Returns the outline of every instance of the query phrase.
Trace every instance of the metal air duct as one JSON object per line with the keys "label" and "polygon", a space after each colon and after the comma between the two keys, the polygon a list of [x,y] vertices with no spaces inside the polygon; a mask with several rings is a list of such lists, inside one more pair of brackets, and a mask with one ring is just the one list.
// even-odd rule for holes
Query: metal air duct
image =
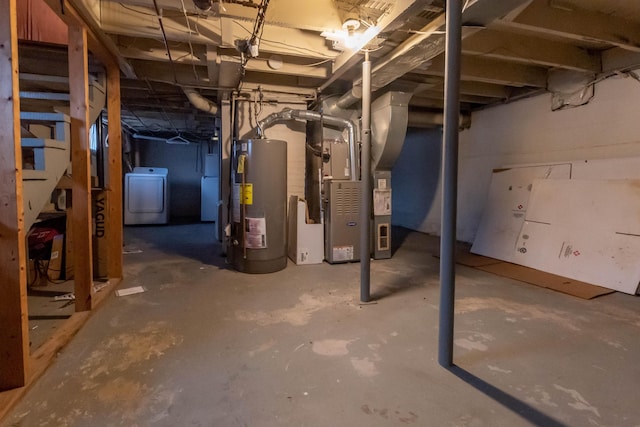
{"label": "metal air duct", "polygon": [[189,88],[182,88],[184,93],[193,106],[200,110],[204,111],[213,115],[217,115],[218,111],[217,105],[210,100],[204,97],[197,91],[193,89]]}
{"label": "metal air duct", "polygon": [[[417,110],[408,110],[408,118],[407,127],[424,128],[432,128],[442,126],[444,122],[444,114],[440,112],[425,111]],[[462,129],[468,129],[471,125],[471,115],[468,113],[460,113],[459,126]]]}
{"label": "metal air duct", "polygon": [[356,137],[356,126],[352,121],[334,116],[324,115],[315,111],[286,109],[280,112],[273,113],[258,122],[258,124],[252,131],[260,138],[264,138],[264,130],[269,127],[279,122],[296,119],[321,122],[327,125],[334,126],[347,130],[348,137],[350,164],[350,179],[353,181],[357,180],[355,141]]}

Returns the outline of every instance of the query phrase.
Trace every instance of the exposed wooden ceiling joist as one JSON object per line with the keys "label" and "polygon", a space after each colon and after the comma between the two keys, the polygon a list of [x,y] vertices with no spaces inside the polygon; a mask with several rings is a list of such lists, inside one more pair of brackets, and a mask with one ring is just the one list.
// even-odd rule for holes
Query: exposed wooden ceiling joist
{"label": "exposed wooden ceiling joist", "polygon": [[[527,86],[532,87],[546,87],[547,72],[545,68],[530,66],[502,61],[471,56],[463,55],[461,61],[461,79],[463,80],[519,87]],[[444,68],[445,62],[444,55],[440,55],[432,61],[428,68],[416,70],[417,73],[427,75],[444,76]]]}
{"label": "exposed wooden ceiling joist", "polygon": [[548,0],[535,0],[512,21],[501,21],[499,25],[524,30],[551,37],[585,42],[589,44],[600,44],[604,47],[611,45],[633,51],[640,51],[640,27],[638,23],[592,11],[581,10],[577,4],[575,10],[566,5],[553,7]]}
{"label": "exposed wooden ceiling joist", "polygon": [[[54,9],[71,4],[89,23],[96,40],[103,40],[140,80],[122,80],[122,101],[134,110],[125,119],[133,125],[136,111],[159,132],[163,119],[154,120],[146,115],[171,112],[178,124],[181,107],[184,117],[180,125],[195,124],[194,111],[180,87],[196,88],[214,103],[241,87],[243,96],[255,96],[251,92],[260,89],[275,99],[282,96],[301,101],[312,99],[319,93],[341,94],[357,83],[361,74],[362,52],[351,51],[339,52],[319,33],[324,30],[339,30],[347,11],[358,12],[361,19],[370,22],[377,19],[382,32],[378,37],[379,49],[370,52],[374,73],[372,81],[375,90],[397,80],[422,87],[421,92],[410,100],[410,107],[441,109],[444,68],[444,0],[322,0],[303,2],[296,0],[270,0],[258,56],[249,60],[243,72],[237,43],[250,37],[258,9],[225,1],[208,12],[197,11],[192,0],[157,0],[172,58],[168,57],[153,0],[46,0]],[[463,109],[476,108],[521,98],[545,91],[549,69],[561,69],[607,76],[640,68],[640,7],[637,0],[478,0],[470,2],[463,15],[464,31],[461,92]],[[40,55],[21,57],[21,68],[30,69],[41,67],[57,70],[54,59]],[[198,124],[198,131],[206,135],[209,121]],[[162,107],[156,106],[158,96],[164,100]],[[174,131],[167,125],[165,131]]]}
{"label": "exposed wooden ceiling joist", "polygon": [[533,65],[542,66],[597,73],[601,71],[600,55],[590,50],[565,43],[489,29],[485,29],[464,40],[462,50],[464,54],[473,55]]}

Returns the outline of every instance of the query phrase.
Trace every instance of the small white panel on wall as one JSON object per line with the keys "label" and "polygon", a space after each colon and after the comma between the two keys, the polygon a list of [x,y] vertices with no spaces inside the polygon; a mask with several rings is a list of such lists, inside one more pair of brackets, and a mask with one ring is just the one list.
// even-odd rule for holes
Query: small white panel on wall
{"label": "small white panel on wall", "polygon": [[529,202],[530,192],[535,179],[552,179],[571,178],[571,164],[558,164],[554,165],[547,165],[507,168],[494,170],[491,181],[489,193],[482,219],[470,252],[503,260],[513,262],[514,249],[525,218]]}

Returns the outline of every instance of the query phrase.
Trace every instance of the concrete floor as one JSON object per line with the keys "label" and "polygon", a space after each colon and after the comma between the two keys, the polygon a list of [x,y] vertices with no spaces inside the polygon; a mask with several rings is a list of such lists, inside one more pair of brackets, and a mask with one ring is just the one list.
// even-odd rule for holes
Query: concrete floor
{"label": "concrete floor", "polygon": [[635,397],[640,381],[640,311],[637,297],[617,293],[587,301],[465,267],[459,266],[455,344],[455,368],[446,371],[437,364],[438,275],[437,239],[418,233],[396,232],[396,242],[402,242],[392,259],[372,261],[372,290],[378,304],[359,306],[359,264],[298,266],[291,263],[284,271],[266,275],[246,275],[227,268],[213,240],[212,224],[126,228],[126,248],[134,253],[125,254],[126,278],[120,287],[144,286],[146,293],[108,298],[2,425],[7,426],[375,426],[404,425],[433,426],[640,426],[640,408]]}

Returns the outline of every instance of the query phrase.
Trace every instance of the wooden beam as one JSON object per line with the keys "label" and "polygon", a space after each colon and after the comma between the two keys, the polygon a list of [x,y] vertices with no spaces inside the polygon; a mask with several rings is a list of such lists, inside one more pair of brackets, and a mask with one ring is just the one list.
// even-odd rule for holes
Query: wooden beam
{"label": "wooden beam", "polygon": [[603,72],[608,73],[618,71],[627,71],[640,68],[640,52],[632,52],[618,48],[614,48],[606,50],[602,54]]}
{"label": "wooden beam", "polygon": [[69,25],[69,72],[72,162],[72,177],[73,181],[72,198],[72,217],[74,256],[75,306],[77,311],[91,310],[93,274],[91,196],[90,156],[89,135],[88,55],[87,30],[79,25]]}
{"label": "wooden beam", "polygon": [[[510,88],[500,85],[480,82],[468,81],[462,81],[460,84],[460,93],[464,95],[473,95],[494,98],[508,98],[511,92]],[[408,78],[412,81],[422,83],[422,89],[417,91],[416,94],[419,94],[421,90],[436,90],[442,92],[444,91],[444,79],[440,77],[428,77],[417,75],[413,73],[409,73],[403,77]]]}
{"label": "wooden beam", "polygon": [[574,9],[552,7],[547,0],[535,0],[512,21],[501,21],[500,25],[536,32],[542,35],[560,37],[571,40],[582,41],[588,44],[599,43],[605,45],[617,46],[627,50],[640,52],[640,27],[637,23],[618,18],[602,13],[580,10],[578,6]]}
{"label": "wooden beam", "polygon": [[[475,56],[471,56],[463,55],[461,62],[461,80],[473,81],[519,87],[525,86],[538,87],[546,87],[547,70],[541,67],[529,66],[490,59],[485,59]],[[419,69],[413,70],[419,74],[444,76],[444,56],[440,55],[432,61],[431,65],[426,69]]]}
{"label": "wooden beam", "polygon": [[[272,74],[283,74],[321,78],[328,78],[328,65],[307,65],[317,61],[309,61],[297,56],[277,55],[281,58],[279,64],[272,62],[273,58],[264,55],[249,60],[246,65],[246,69],[250,71],[257,71]],[[217,75],[211,72],[217,70],[217,58],[233,57],[240,61],[240,53],[234,49],[227,55],[227,48],[217,52],[215,46],[208,45],[209,47],[193,43],[193,56],[188,45],[184,44],[179,46],[172,46],[171,50],[174,64],[206,66],[210,82],[219,80]],[[138,46],[129,45],[120,49],[125,58],[136,60],[143,60],[147,62],[147,66],[152,68],[158,66],[158,62],[168,64],[169,60],[164,46],[160,41],[145,39],[144,43],[138,42]]]}
{"label": "wooden beam", "polygon": [[460,90],[462,95],[471,95],[492,98],[508,98],[510,95],[511,89],[505,86],[488,83],[468,81],[462,81],[460,84]]}
{"label": "wooden beam", "polygon": [[[484,96],[470,95],[466,95],[462,94],[460,97],[460,102],[468,103],[481,104],[486,104],[492,102],[494,102],[498,99]],[[421,98],[427,98],[440,100],[444,100],[444,92],[436,90],[426,90],[417,94],[412,98],[411,103],[413,104],[414,98],[418,97]],[[415,101],[415,105],[417,105],[419,101]]]}
{"label": "wooden beam", "polygon": [[108,213],[105,226],[107,235],[107,270],[109,278],[123,278],[123,241],[122,174],[122,139],[120,93],[120,73],[117,67],[112,66],[107,68],[107,102],[109,149],[109,181],[107,187],[107,201]]}
{"label": "wooden beam", "polygon": [[106,66],[113,64],[118,64],[123,74],[129,78],[136,78],[132,68],[120,54],[114,42],[96,25],[92,28],[78,12],[74,6],[67,0],[44,0],[47,4],[69,27],[74,26],[81,26],[87,31],[87,35],[89,50]]}
{"label": "wooden beam", "polygon": [[438,99],[426,97],[423,97],[418,95],[414,95],[410,101],[410,107],[416,107],[434,109],[444,109],[444,102],[441,96]]}
{"label": "wooden beam", "polygon": [[601,69],[600,54],[570,44],[507,32],[485,29],[464,40],[462,48],[463,54],[472,55],[479,55],[484,57],[533,65],[559,68],[587,72],[599,73]]}
{"label": "wooden beam", "polygon": [[0,202],[0,271],[0,391],[22,386],[26,383],[29,372],[29,353],[28,320],[26,292],[26,257],[22,184],[22,164],[20,140],[18,55],[16,11],[16,0],[0,0]]}
{"label": "wooden beam", "polygon": [[219,76],[219,70],[217,49],[215,45],[208,44],[207,47],[206,57],[207,67],[207,75],[209,79],[210,85],[214,87],[218,86]]}
{"label": "wooden beam", "polygon": [[[259,47],[261,54],[277,54],[316,58],[320,60],[334,58],[338,54],[327,46],[324,39],[320,37],[316,33],[295,28],[288,28],[266,22]],[[162,37],[161,31],[154,18],[122,8],[118,2],[103,2],[101,12],[101,31],[110,35],[127,36],[140,39],[146,38],[153,39],[158,39]],[[165,30],[168,41],[205,45],[212,44],[228,46],[222,43],[222,30],[219,19],[202,19],[190,18],[191,32],[187,27],[186,22],[182,16],[172,18],[167,15],[166,20],[171,20],[171,25],[165,25]],[[233,32],[224,36],[226,40],[247,39],[251,34],[253,23],[233,20],[231,26],[224,28]],[[141,25],[141,15],[148,20],[149,24]],[[147,13],[155,14],[154,10],[150,9]],[[59,0],[46,0],[50,2]],[[221,21],[230,22],[224,19]]]}

